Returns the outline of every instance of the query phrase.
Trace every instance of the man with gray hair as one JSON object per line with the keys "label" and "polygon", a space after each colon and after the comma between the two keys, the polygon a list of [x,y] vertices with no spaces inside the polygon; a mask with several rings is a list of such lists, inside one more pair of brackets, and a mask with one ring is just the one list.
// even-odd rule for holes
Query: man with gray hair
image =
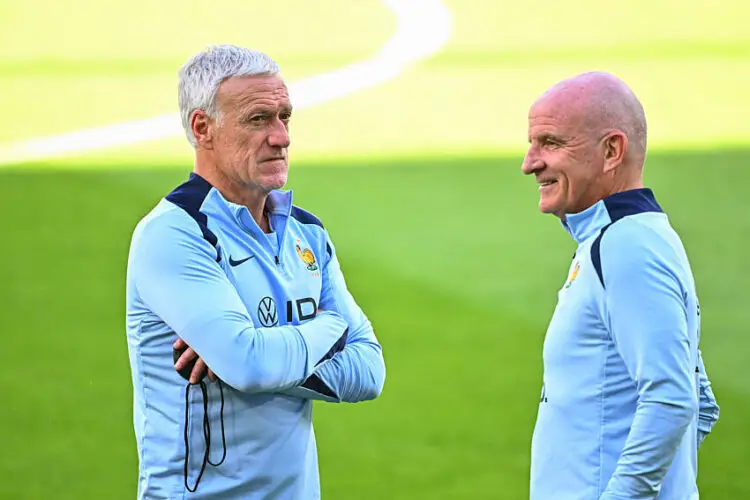
{"label": "man with gray hair", "polygon": [[643,186],[643,169],[646,156],[646,121],[643,108],[633,92],[615,76],[599,72],[579,75],[554,85],[536,101],[529,112],[529,148],[522,166],[523,174],[534,175],[539,186],[541,211],[556,215],[578,245],[567,278],[558,293],[558,302],[545,336],[543,351],[544,379],[537,421],[532,438],[531,500],[617,500],[634,499],[697,500],[697,449],[718,419],[719,411],[699,353],[700,309],[694,280],[684,247],[651,190]]}
{"label": "man with gray hair", "polygon": [[186,134],[195,151],[195,165],[189,179],[166,196],[136,227],[132,239],[127,272],[127,334],[134,392],[134,421],[139,461],[138,499],[173,499],[178,498],[307,500],[320,498],[316,445],[312,423],[312,401],[353,402],[375,399],[383,389],[385,370],[381,349],[367,318],[348,291],[331,238],[318,217],[292,204],[292,192],[280,190],[287,182],[289,133],[292,104],[276,63],[263,53],[226,45],[209,48],[190,59],[179,73],[179,105]]}

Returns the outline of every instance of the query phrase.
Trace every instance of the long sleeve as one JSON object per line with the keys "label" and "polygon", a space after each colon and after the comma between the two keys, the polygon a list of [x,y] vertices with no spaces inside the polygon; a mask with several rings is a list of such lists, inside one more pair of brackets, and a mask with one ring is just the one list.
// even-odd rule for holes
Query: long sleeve
{"label": "long sleeve", "polygon": [[356,402],[374,399],[381,393],[385,378],[385,366],[381,347],[375,335],[371,324],[348,290],[333,246],[329,239],[328,245],[332,253],[323,271],[323,288],[321,294],[320,306],[323,310],[334,311],[342,316],[349,325],[347,340],[343,350],[318,366],[313,374],[300,388],[293,392],[299,396],[332,402]]}
{"label": "long sleeve", "polygon": [[649,237],[649,233],[638,227],[636,231],[610,231],[602,241],[601,255],[605,289],[605,306],[611,334],[617,349],[637,387],[638,403],[630,431],[615,470],[601,499],[608,500],[657,498],[662,482],[697,411],[697,391],[695,385],[696,356],[692,352],[698,339],[690,333],[687,291],[680,282],[678,264],[671,248],[659,236]]}
{"label": "long sleeve", "polygon": [[137,292],[144,304],[158,316],[202,358],[221,380],[238,390],[248,392],[271,392],[297,385],[310,376],[319,360],[325,357],[347,328],[345,320],[336,312],[327,312],[302,325],[270,328],[256,328],[237,292],[218,263],[216,250],[203,238],[194,222],[178,212],[169,212],[143,224],[135,234],[132,246],[130,263]]}
{"label": "long sleeve", "polygon": [[705,438],[711,431],[713,427],[718,421],[720,414],[720,409],[712,390],[711,384],[708,378],[700,350],[698,351],[699,391],[699,409],[698,432],[698,443],[701,444]]}

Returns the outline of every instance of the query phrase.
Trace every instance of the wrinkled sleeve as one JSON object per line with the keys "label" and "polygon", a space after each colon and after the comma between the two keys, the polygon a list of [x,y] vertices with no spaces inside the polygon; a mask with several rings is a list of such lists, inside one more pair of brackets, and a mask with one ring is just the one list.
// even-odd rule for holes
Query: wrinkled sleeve
{"label": "wrinkled sleeve", "polygon": [[298,385],[312,374],[319,360],[323,359],[341,337],[348,325],[341,315],[332,311],[324,313],[302,325],[271,328],[256,328],[236,290],[217,261],[217,250],[206,241],[192,219],[169,213],[144,225],[135,232],[132,244],[130,265],[138,295],[145,305],[159,317],[202,358],[221,380],[238,390],[248,392],[271,392]]}
{"label": "wrinkled sleeve", "polygon": [[691,355],[690,338],[683,287],[676,272],[669,247],[657,238],[648,239],[641,233],[633,234],[611,230],[602,241],[601,256],[605,293],[606,316],[615,345],[637,387],[638,404],[630,431],[614,472],[601,499],[606,500],[631,499],[655,499],[686,431],[697,412],[697,392],[695,386],[695,362]]}
{"label": "wrinkled sleeve", "polygon": [[327,245],[329,257],[322,271],[322,289],[320,303],[321,309],[335,312],[344,318],[349,328],[345,344],[342,350],[320,364],[311,376],[293,394],[303,397],[332,402],[356,402],[374,399],[381,393],[385,379],[385,365],[381,347],[374,333],[372,325],[359,306],[348,289],[332,242],[328,238]]}

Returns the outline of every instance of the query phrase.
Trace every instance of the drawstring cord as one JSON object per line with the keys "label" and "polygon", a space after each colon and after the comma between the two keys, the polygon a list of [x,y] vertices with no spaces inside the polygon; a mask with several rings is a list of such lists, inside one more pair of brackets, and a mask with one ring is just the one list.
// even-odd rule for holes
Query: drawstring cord
{"label": "drawstring cord", "polygon": [[188,479],[189,455],[190,455],[189,434],[188,430],[189,424],[189,415],[190,401],[189,397],[191,386],[195,384],[188,383],[185,392],[185,409],[184,432],[185,453],[184,466],[184,476],[185,486],[188,491],[192,492],[196,491],[207,465],[218,466],[224,462],[227,452],[225,436],[224,415],[224,395],[221,381],[219,379],[218,384],[220,395],[220,415],[222,446],[223,452],[220,460],[215,463],[210,460],[211,435],[210,422],[208,412],[208,394],[206,385],[202,380],[197,384],[200,387],[203,399],[203,430],[205,445],[205,450],[200,471],[193,487],[190,487]]}

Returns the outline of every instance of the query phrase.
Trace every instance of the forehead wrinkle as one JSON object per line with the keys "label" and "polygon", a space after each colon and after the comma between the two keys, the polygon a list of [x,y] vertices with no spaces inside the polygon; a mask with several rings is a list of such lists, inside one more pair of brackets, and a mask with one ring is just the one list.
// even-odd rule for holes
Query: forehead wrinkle
{"label": "forehead wrinkle", "polygon": [[[233,79],[227,80],[221,84],[217,97],[217,102],[220,107],[224,107],[231,106],[231,110],[236,110],[240,109],[245,110],[250,108],[257,104],[271,104],[273,107],[286,105],[290,106],[289,101],[288,90],[283,82],[273,78],[272,81],[258,81],[253,85],[242,88],[238,91],[233,88],[228,90],[227,85],[231,80],[231,85],[237,85]],[[262,77],[254,76],[241,78],[243,80],[256,80],[270,77]]]}
{"label": "forehead wrinkle", "polygon": [[536,101],[532,107],[530,114],[530,128],[535,128],[535,135],[551,135],[571,139],[580,135],[581,131],[587,132],[582,125],[584,116],[580,111],[580,99],[562,99],[560,95],[546,94]]}
{"label": "forehead wrinkle", "polygon": [[256,88],[249,92],[247,92],[237,97],[237,105],[250,105],[256,102],[266,101],[275,103],[288,101],[288,94],[285,88],[276,88],[272,90]]}
{"label": "forehead wrinkle", "polygon": [[287,102],[273,99],[260,98],[258,99],[249,99],[237,104],[236,109],[241,113],[249,113],[253,111],[273,111],[287,109],[291,109],[291,105]]}

